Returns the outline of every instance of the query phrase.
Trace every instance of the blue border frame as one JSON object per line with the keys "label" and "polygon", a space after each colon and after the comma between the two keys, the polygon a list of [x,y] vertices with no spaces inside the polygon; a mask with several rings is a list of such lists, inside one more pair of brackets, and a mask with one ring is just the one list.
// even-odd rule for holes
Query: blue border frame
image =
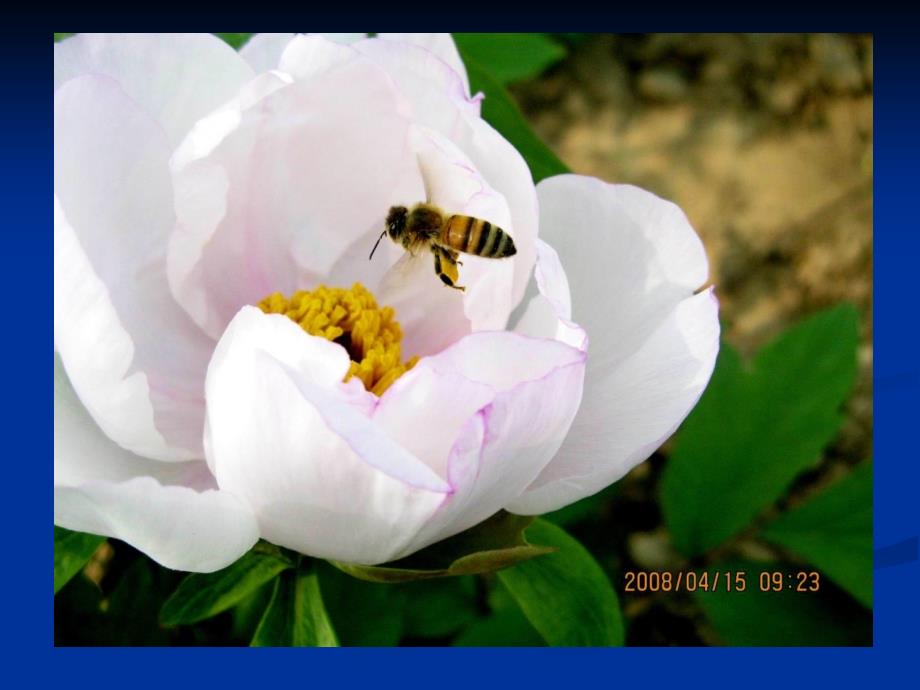
{"label": "blue border frame", "polygon": [[[132,687],[206,686],[281,683],[461,687],[502,684],[559,686],[563,683],[733,685],[770,688],[874,682],[887,675],[915,677],[918,610],[918,469],[915,434],[920,386],[916,313],[918,234],[916,152],[920,151],[920,94],[916,88],[918,67],[915,34],[875,34],[875,321],[875,514],[875,648],[866,649],[513,649],[437,649],[261,650],[53,649],[50,575],[39,572],[50,559],[51,513],[52,388],[50,360],[52,293],[52,220],[46,185],[52,173],[52,112],[46,78],[53,57],[47,33],[15,34],[0,40],[6,94],[2,132],[5,163],[4,293],[8,298],[2,347],[5,363],[5,453],[2,509],[7,543],[3,572],[6,615],[2,631],[4,656],[19,662],[11,670],[28,673],[31,683],[56,679],[70,687],[129,681]],[[913,26],[906,13],[896,18],[899,26]],[[827,19],[839,25],[842,19],[829,12]],[[861,25],[877,26],[879,22],[868,18]],[[626,29],[611,19],[610,28]]]}

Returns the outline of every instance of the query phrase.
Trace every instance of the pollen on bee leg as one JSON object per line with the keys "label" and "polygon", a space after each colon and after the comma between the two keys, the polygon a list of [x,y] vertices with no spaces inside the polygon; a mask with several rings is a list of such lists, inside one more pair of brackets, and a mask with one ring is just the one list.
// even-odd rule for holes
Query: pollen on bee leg
{"label": "pollen on bee leg", "polygon": [[402,330],[391,307],[379,307],[371,292],[358,282],[349,289],[320,286],[311,291],[298,291],[289,297],[274,292],[256,304],[265,313],[286,315],[309,334],[326,338],[345,347],[352,361],[344,380],[348,381],[353,377],[359,378],[367,390],[379,396],[403,374],[414,366],[419,358],[415,356],[404,362],[401,351]]}

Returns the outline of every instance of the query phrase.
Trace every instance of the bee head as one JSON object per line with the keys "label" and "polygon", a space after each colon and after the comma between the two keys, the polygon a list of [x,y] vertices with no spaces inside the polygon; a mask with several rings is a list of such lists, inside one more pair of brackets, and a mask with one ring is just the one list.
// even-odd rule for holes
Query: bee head
{"label": "bee head", "polygon": [[381,233],[369,256],[369,260],[372,259],[377,247],[384,235],[388,233],[391,239],[398,242],[405,230],[407,220],[408,210],[405,206],[392,206],[389,211],[386,218],[384,231]]}
{"label": "bee head", "polygon": [[396,240],[402,235],[406,225],[408,210],[405,206],[392,206],[389,211],[386,220],[386,229],[391,239]]}

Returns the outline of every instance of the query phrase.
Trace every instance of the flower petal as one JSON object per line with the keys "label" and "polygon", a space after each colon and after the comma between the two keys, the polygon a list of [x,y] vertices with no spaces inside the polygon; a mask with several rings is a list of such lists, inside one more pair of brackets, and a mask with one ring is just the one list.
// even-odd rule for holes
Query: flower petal
{"label": "flower petal", "polygon": [[[425,251],[419,256],[409,260],[396,261],[393,269],[382,278],[378,292],[381,302],[395,308],[406,333],[406,352],[423,355],[433,354],[470,331],[505,329],[510,314],[514,263],[463,255],[459,284],[468,288],[462,293],[443,287],[433,269],[433,256]],[[413,202],[426,200],[450,212],[485,219],[500,227],[510,226],[510,212],[504,199],[479,175],[463,152],[438,133],[427,128],[413,125],[410,129],[410,140],[417,160],[419,177],[414,195],[402,200],[404,205],[411,206]],[[376,261],[392,262],[406,253],[402,247],[388,241],[383,258]]]}
{"label": "flower petal", "polygon": [[[451,450],[448,460],[448,478],[455,491],[405,550],[404,555],[480,523],[518,496],[539,474],[555,455],[566,436],[581,400],[585,368],[585,353],[551,340],[534,340],[509,333],[482,333],[469,336],[446,352],[432,358],[428,366],[433,372],[450,371],[451,375],[440,374],[448,381],[460,371],[466,376],[491,380],[497,391],[492,401],[467,420]],[[440,394],[458,402],[458,407],[468,408],[466,394],[452,398],[447,390]],[[418,425],[425,428],[424,414],[420,409]]]}
{"label": "flower petal", "polygon": [[139,454],[169,461],[202,457],[203,394],[204,372],[213,343],[191,322],[172,297],[166,280],[165,259],[167,240],[174,224],[172,191],[168,172],[169,145],[158,126],[109,77],[85,76],[70,80],[55,93],[54,239],[55,243],[55,344],[82,400],[101,428],[117,443]]}
{"label": "flower petal", "polygon": [[203,462],[161,463],[136,456],[115,445],[100,430],[86,412],[70,385],[59,359],[55,356],[54,379],[54,483],[55,524],[66,528],[117,538],[127,542],[166,567],[195,572],[210,572],[229,565],[246,552],[259,539],[254,515],[238,498],[215,489],[214,481]]}
{"label": "flower petal", "polygon": [[79,34],[54,45],[54,84],[55,90],[68,80],[81,75],[92,74],[109,76],[164,129],[170,146],[176,146],[196,121],[234,96],[241,85],[253,76],[253,70],[230,46],[211,34]]}
{"label": "flower petal", "polygon": [[586,350],[588,345],[586,333],[581,327],[571,321],[571,295],[567,277],[557,253],[546,243],[539,239],[536,242],[538,258],[535,268],[535,278],[539,293],[528,302],[524,311],[514,328],[515,332],[534,337],[554,339],[581,350]]}
{"label": "flower petal", "polygon": [[[513,512],[532,514],[553,510],[605,488],[651,454],[677,427],[697,401],[709,379],[718,349],[719,328],[716,302],[710,290],[694,295],[694,291],[706,279],[707,263],[699,240],[679,208],[637,188],[607,185],[594,179],[562,175],[540,183],[541,232],[553,242],[567,270],[575,319],[587,329],[591,342],[582,406],[558,455],[522,497],[506,506]],[[615,298],[600,302],[598,296],[612,293]]]}
{"label": "flower petal", "polygon": [[[178,225],[169,253],[169,280],[175,296],[197,323],[216,339],[239,309],[277,291],[288,293],[331,281],[330,271],[356,241],[380,231],[396,185],[414,162],[408,143],[408,123],[401,113],[400,101],[386,75],[366,61],[354,60],[317,76],[281,87],[242,111],[241,121],[209,154],[176,172]],[[299,37],[293,40],[284,55],[304,42],[334,45],[322,39]]]}
{"label": "flower petal", "polygon": [[496,391],[489,385],[471,380],[451,371],[437,371],[430,358],[423,358],[414,368],[399,378],[381,397],[373,415],[374,423],[380,426],[387,435],[425,463],[441,477],[448,480],[448,462],[451,449],[461,430],[470,418],[494,399]]}
{"label": "flower petal", "polygon": [[456,72],[437,55],[416,45],[385,40],[367,40],[355,44],[353,48],[380,65],[395,79],[401,91],[411,103],[414,120],[436,131],[457,146],[469,158],[478,174],[482,176],[496,192],[504,196],[512,216],[506,227],[514,237],[517,253],[514,257],[504,260],[513,264],[514,274],[511,302],[513,308],[521,301],[531,276],[536,256],[535,240],[537,235],[537,201],[532,178],[526,163],[515,148],[479,116],[479,99],[469,99],[467,86],[459,80]]}
{"label": "flower petal", "polygon": [[288,43],[281,55],[278,67],[280,71],[298,80],[305,80],[322,75],[330,70],[343,65],[355,59],[357,55],[354,49],[345,42],[334,41],[318,34],[311,35],[298,35]]}
{"label": "flower petal", "polygon": [[239,50],[239,55],[247,61],[256,74],[278,68],[281,56],[284,50],[290,42],[297,34],[293,33],[255,33]]}
{"label": "flower petal", "polygon": [[[702,244],[682,212],[677,206],[641,189],[626,185],[609,185],[597,179],[574,175],[563,175],[544,180],[538,185],[541,237],[556,249],[566,271],[572,296],[573,317],[588,333],[592,342],[592,367],[601,358],[624,358],[636,350],[673,310],[677,303],[693,294],[707,280],[708,264]],[[601,295],[613,295],[601,304],[597,301]]]}
{"label": "flower petal", "polygon": [[254,107],[267,96],[290,83],[292,79],[286,74],[275,71],[260,74],[242,86],[236,96],[196,122],[176,149],[171,157],[170,164],[173,171],[179,175],[191,163],[207,156],[230,134],[240,126],[243,111]]}
{"label": "flower petal", "polygon": [[451,487],[428,467],[396,443],[367,417],[368,409],[350,399],[340,381],[348,367],[348,358],[342,346],[308,335],[287,318],[246,307],[236,316],[217,346],[208,374],[208,456],[220,486],[245,498],[257,513],[262,535],[272,542],[313,556],[363,564],[385,562],[401,551],[445,498]]}
{"label": "flower petal", "polygon": [[378,38],[385,40],[404,42],[418,46],[427,50],[432,53],[451,68],[461,79],[465,91],[468,96],[470,91],[467,73],[456,45],[450,33],[377,33]]}

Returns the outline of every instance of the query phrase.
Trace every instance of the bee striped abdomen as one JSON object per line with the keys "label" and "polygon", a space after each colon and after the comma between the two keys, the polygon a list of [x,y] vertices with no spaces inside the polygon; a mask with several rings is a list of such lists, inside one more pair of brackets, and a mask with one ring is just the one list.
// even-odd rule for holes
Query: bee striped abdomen
{"label": "bee striped abdomen", "polygon": [[501,258],[514,255],[516,251],[512,238],[500,228],[487,221],[469,216],[461,215],[454,215],[449,218],[442,230],[440,240],[443,244],[458,251],[487,258]]}

